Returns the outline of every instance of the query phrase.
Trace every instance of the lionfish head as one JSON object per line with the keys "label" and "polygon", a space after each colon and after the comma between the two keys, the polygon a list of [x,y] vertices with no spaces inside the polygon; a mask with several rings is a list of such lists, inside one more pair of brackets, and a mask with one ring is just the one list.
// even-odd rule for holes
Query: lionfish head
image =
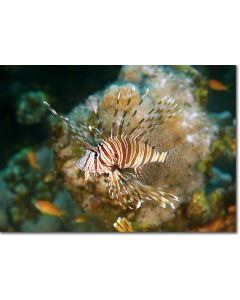
{"label": "lionfish head", "polygon": [[96,167],[95,169],[96,164],[95,163],[97,158],[97,154],[96,150],[92,149],[87,149],[85,155],[76,162],[76,168],[77,168],[85,172],[90,172],[88,173],[96,172]]}

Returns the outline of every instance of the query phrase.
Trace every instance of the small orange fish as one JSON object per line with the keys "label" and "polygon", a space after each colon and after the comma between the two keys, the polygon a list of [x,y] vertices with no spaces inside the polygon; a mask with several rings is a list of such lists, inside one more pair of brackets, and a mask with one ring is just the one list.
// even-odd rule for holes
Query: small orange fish
{"label": "small orange fish", "polygon": [[229,86],[222,83],[216,80],[212,79],[208,80],[209,87],[214,90],[217,91],[227,91],[225,92],[229,91]]}
{"label": "small orange fish", "polygon": [[33,169],[40,169],[40,167],[37,161],[36,156],[34,152],[30,150],[27,155],[28,160],[30,164]]}
{"label": "small orange fish", "polygon": [[80,224],[86,221],[86,217],[82,215],[79,215],[74,217],[74,221],[76,224]]}
{"label": "small orange fish", "polygon": [[225,220],[221,218],[219,219],[218,219],[210,223],[197,228],[192,230],[192,232],[218,232],[223,230],[225,226]]}
{"label": "small orange fish", "polygon": [[36,201],[34,205],[41,213],[46,214],[48,215],[57,217],[63,220],[65,213],[63,212],[57,207],[52,203],[48,201],[40,200],[38,201]]}
{"label": "small orange fish", "polygon": [[54,173],[55,172],[50,171],[52,172],[50,172],[44,176],[43,181],[47,183],[53,182],[55,180],[56,176]]}

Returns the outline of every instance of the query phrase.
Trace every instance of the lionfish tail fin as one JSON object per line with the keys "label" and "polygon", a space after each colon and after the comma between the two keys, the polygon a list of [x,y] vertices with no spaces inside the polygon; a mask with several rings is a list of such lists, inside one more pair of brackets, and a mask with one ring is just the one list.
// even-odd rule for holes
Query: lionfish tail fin
{"label": "lionfish tail fin", "polygon": [[165,208],[168,206],[172,208],[173,209],[175,209],[175,202],[179,202],[178,197],[170,193],[162,191],[160,188],[154,187],[146,184],[135,178],[130,178],[133,176],[127,176],[126,181],[127,183],[130,182],[132,187],[137,191],[140,196],[141,202],[144,202],[145,200],[156,201],[161,207]]}
{"label": "lionfish tail fin", "polygon": [[175,209],[175,202],[179,202],[178,197],[170,193],[165,192],[158,188],[147,185],[138,180],[135,176],[130,173],[126,174],[122,174],[119,170],[113,171],[112,181],[110,181],[109,190],[111,197],[117,199],[120,204],[130,209],[137,209],[141,207],[142,203],[146,200],[153,200],[159,203],[160,206],[164,208],[167,206],[172,207],[170,208]]}

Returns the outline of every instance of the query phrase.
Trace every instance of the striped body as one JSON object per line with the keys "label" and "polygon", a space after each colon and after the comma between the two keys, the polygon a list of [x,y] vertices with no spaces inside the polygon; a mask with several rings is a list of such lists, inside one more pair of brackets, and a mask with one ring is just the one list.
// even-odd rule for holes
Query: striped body
{"label": "striped body", "polygon": [[149,162],[165,162],[168,152],[161,152],[154,150],[154,148],[147,144],[139,141],[136,139],[132,139],[128,137],[120,137],[106,138],[103,143],[97,146],[92,150],[87,150],[86,155],[77,162],[76,166],[85,172],[86,177],[88,177],[89,173],[110,173],[115,169],[134,168],[136,172],[144,165]]}

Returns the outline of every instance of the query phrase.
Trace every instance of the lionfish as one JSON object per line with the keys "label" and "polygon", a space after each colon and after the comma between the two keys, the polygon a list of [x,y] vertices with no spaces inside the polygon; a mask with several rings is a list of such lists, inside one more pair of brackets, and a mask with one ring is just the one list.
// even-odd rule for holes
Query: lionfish
{"label": "lionfish", "polygon": [[139,175],[142,167],[148,163],[153,162],[159,162],[163,164],[167,161],[169,151],[161,152],[156,149],[146,138],[151,131],[160,126],[168,120],[176,115],[180,110],[174,99],[166,96],[162,99],[131,129],[131,123],[134,123],[138,110],[149,90],[147,89],[143,96],[140,97],[138,102],[134,110],[130,115],[129,108],[135,88],[132,87],[122,114],[119,113],[119,102],[121,95],[120,90],[115,97],[116,101],[111,129],[110,133],[104,132],[102,124],[99,117],[99,105],[95,108],[95,112],[97,127],[92,126],[88,126],[80,122],[76,125],[72,124],[69,119],[58,114],[48,103],[44,101],[50,111],[64,124],[70,129],[73,137],[76,141],[81,141],[85,145],[86,151],[85,155],[76,162],[76,167],[84,172],[86,181],[92,175],[104,175],[107,182],[107,187],[110,197],[118,202],[121,206],[131,209],[139,209],[145,200],[152,200],[157,201],[164,209],[167,205],[175,209],[174,202],[178,201],[178,197],[159,188],[148,185],[140,180]]}

